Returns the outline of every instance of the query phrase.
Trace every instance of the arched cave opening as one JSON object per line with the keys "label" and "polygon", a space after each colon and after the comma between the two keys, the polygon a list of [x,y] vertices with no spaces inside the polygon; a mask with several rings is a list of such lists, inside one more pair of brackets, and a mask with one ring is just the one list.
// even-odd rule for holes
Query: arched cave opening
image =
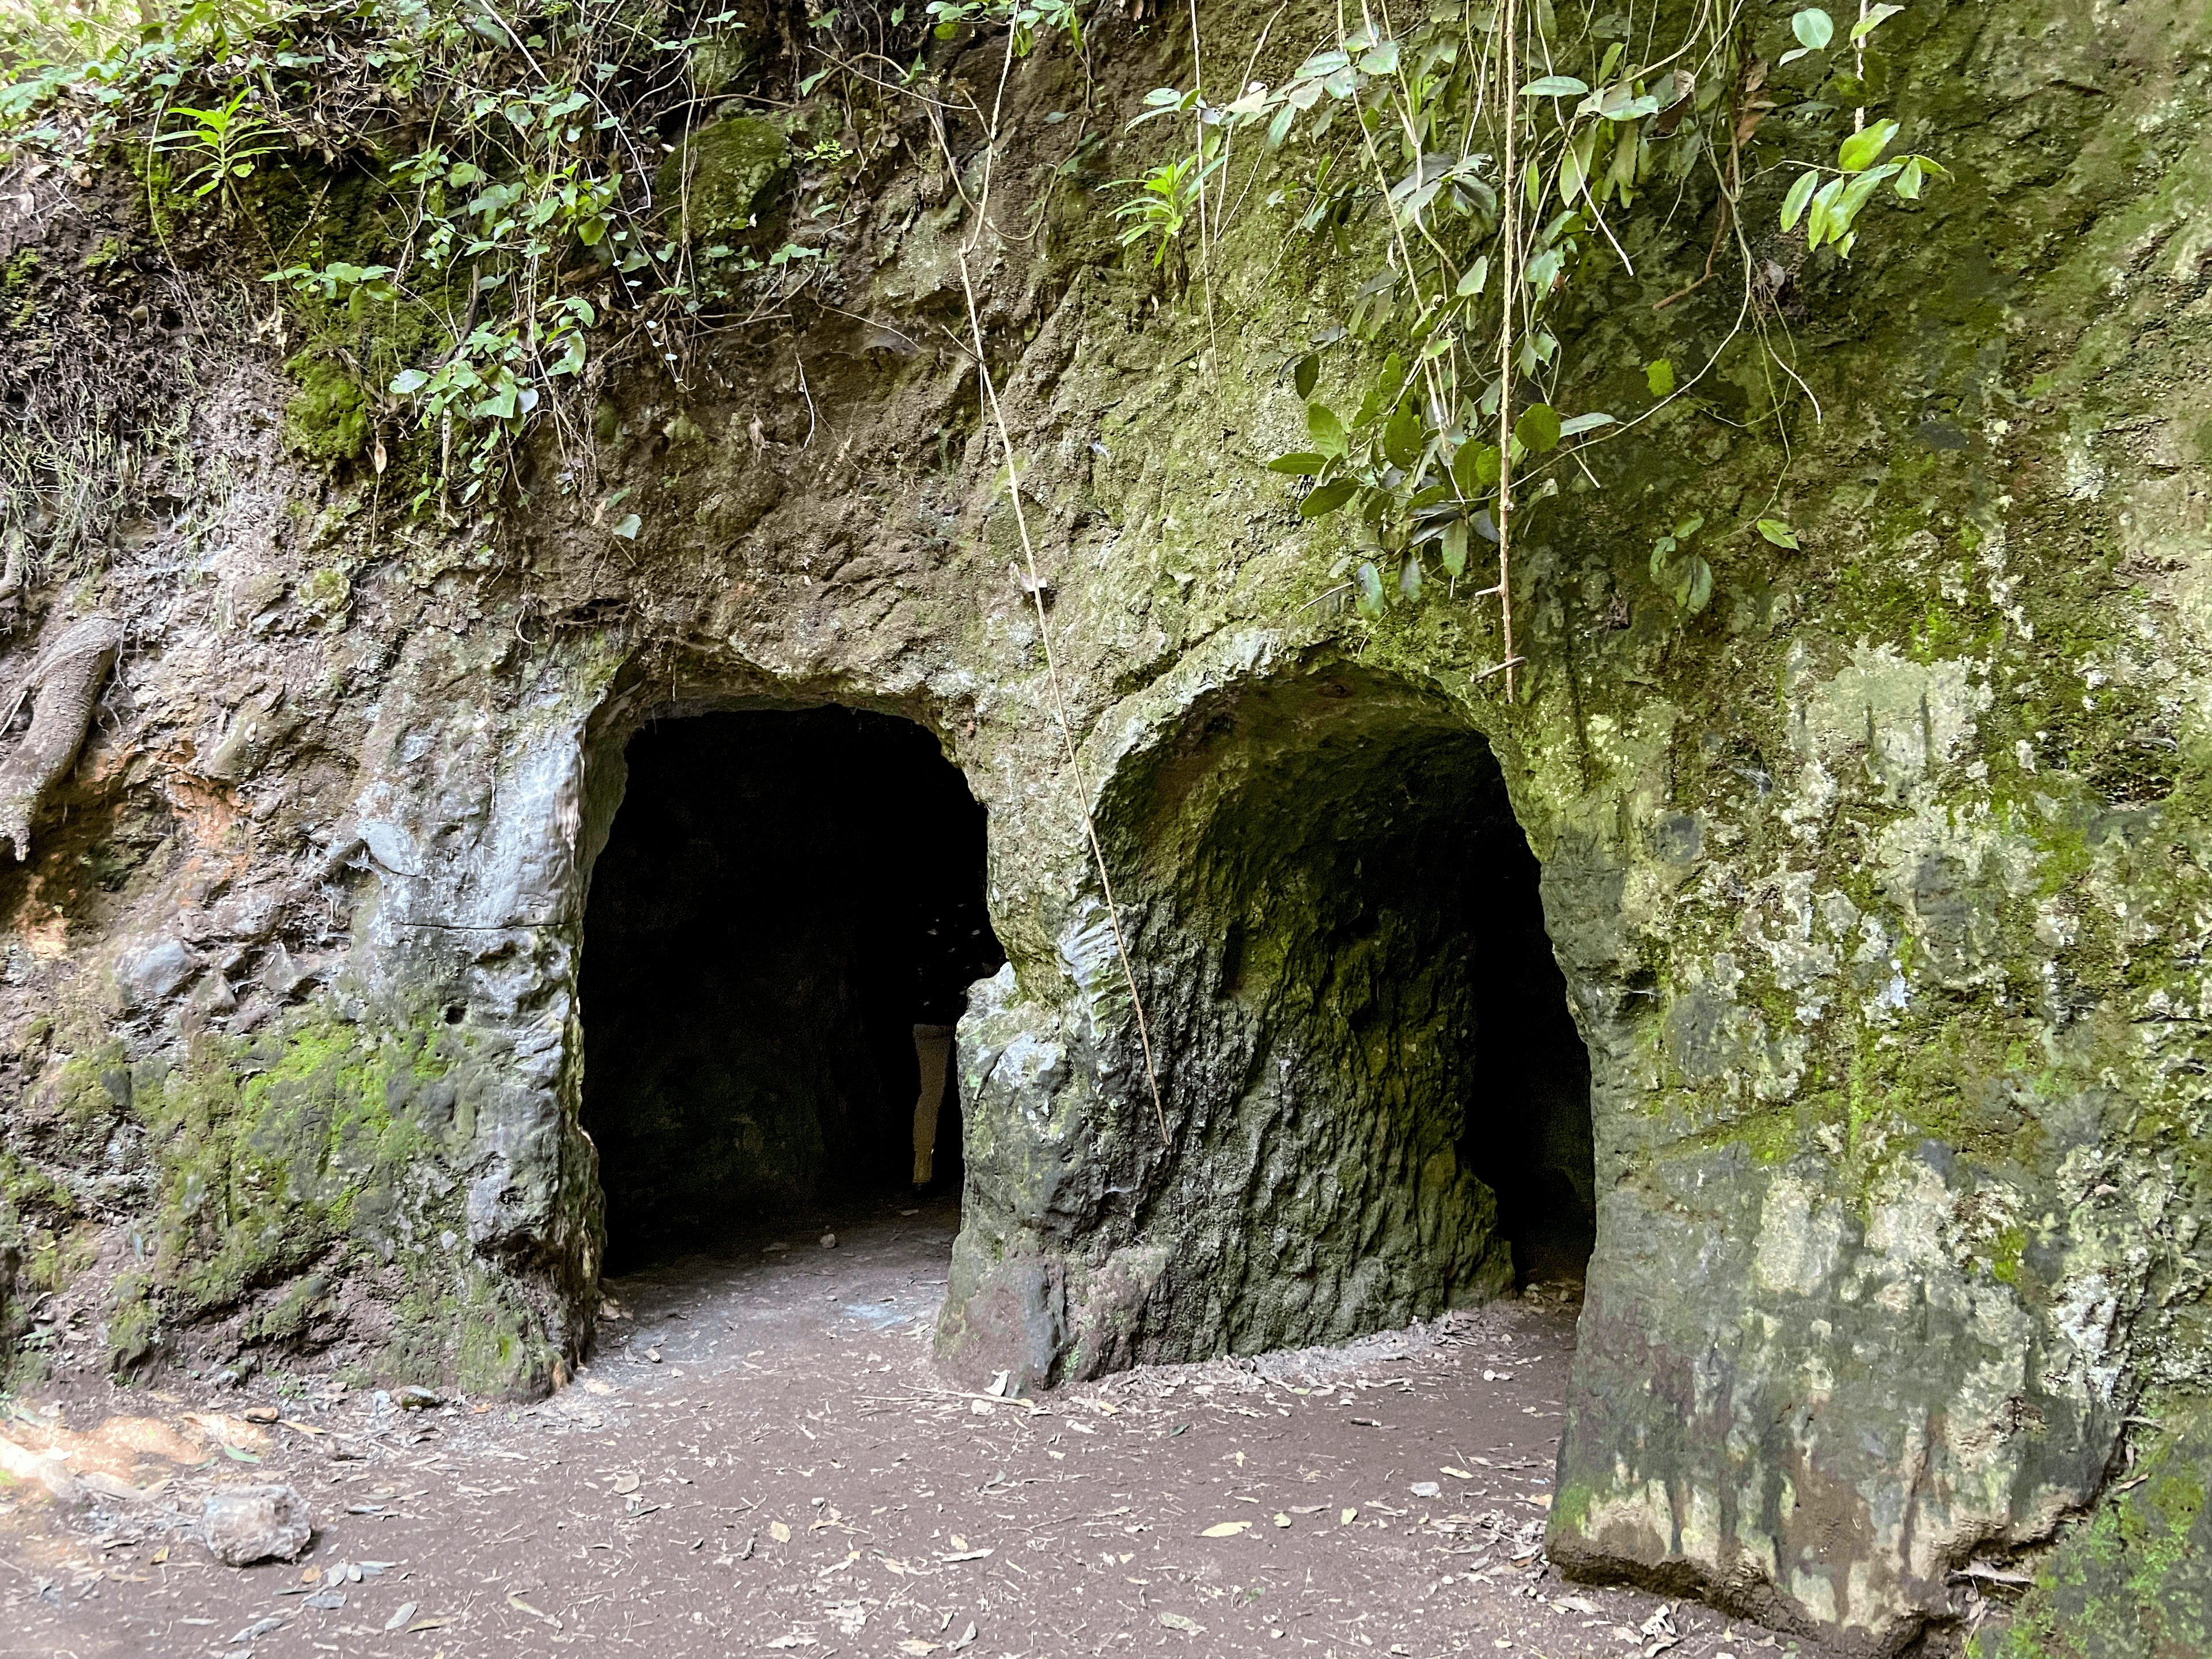
{"label": "arched cave opening", "polygon": [[1566,987],[1546,925],[1540,887],[1540,867],[1505,801],[1504,782],[1492,760],[1485,776],[1472,777],[1460,807],[1470,828],[1461,880],[1455,883],[1453,927],[1459,947],[1471,951],[1470,978],[1475,1006],[1474,1065],[1459,1151],[1462,1163],[1497,1195],[1498,1228],[1511,1247],[1516,1284],[1581,1284],[1595,1240],[1595,1198],[1589,1056],[1568,1007]]}
{"label": "arched cave opening", "polygon": [[[629,740],[623,800],[590,878],[580,987],[586,1043],[581,1118],[598,1150],[611,1275],[722,1242],[759,1224],[912,1189],[918,1169],[916,1106],[924,1066],[947,1051],[969,984],[1004,962],[986,911],[985,811],[928,732],[908,720],[833,706],[805,710],[715,713],[655,722]],[[946,1063],[928,1190],[958,1194],[961,1139],[956,1068]]]}
{"label": "arched cave opening", "polygon": [[1206,1264],[1162,1301],[1158,1352],[1340,1340],[1538,1283],[1579,1285],[1596,1236],[1589,1066],[1546,927],[1540,872],[1488,742],[1447,707],[1386,678],[1346,668],[1224,690],[1201,702],[1108,803],[1115,835],[1144,873],[1141,967],[1164,1061],[1188,1118],[1183,1212],[1197,1218],[1189,1261]]}

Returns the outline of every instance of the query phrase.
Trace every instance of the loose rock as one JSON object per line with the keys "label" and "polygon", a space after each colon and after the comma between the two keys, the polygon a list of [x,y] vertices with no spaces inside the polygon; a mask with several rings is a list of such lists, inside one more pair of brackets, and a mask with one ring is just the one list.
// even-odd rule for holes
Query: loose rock
{"label": "loose rock", "polygon": [[203,1524],[204,1539],[211,1553],[226,1565],[240,1567],[267,1559],[294,1560],[310,1541],[313,1532],[305,1500],[288,1484],[232,1487],[210,1494],[206,1500]]}

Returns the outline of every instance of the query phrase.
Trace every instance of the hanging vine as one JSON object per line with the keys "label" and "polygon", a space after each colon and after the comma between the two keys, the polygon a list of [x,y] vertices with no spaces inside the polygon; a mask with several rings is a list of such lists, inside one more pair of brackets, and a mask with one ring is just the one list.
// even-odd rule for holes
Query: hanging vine
{"label": "hanging vine", "polygon": [[[1755,50],[1749,8],[1705,0],[1668,34],[1656,15],[1640,27],[1564,28],[1549,0],[1503,0],[1494,10],[1444,0],[1401,27],[1373,0],[1275,86],[1255,83],[1218,108],[1192,89],[1158,88],[1137,121],[1195,112],[1200,139],[1139,180],[1127,240],[1153,236],[1157,262],[1184,229],[1183,200],[1224,170],[1233,133],[1256,131],[1260,154],[1243,186],[1224,178],[1219,198],[1242,203],[1262,168],[1279,165],[1294,176],[1263,199],[1290,214],[1293,232],[1370,262],[1341,320],[1324,329],[1291,367],[1309,442],[1269,465],[1305,482],[1298,511],[1310,520],[1350,509],[1363,525],[1362,548],[1337,566],[1361,615],[1378,618],[1394,600],[1416,600],[1436,573],[1456,586],[1478,543],[1495,549],[1496,581],[1471,596],[1498,602],[1501,647],[1492,667],[1514,692],[1513,544],[1516,522],[1559,490],[1560,470],[1690,391],[1720,355],[1679,384],[1668,358],[1648,365],[1652,405],[1637,411],[1559,407],[1571,376],[1560,310],[1636,264],[1626,246],[1634,215],[1655,228],[1677,217],[1681,194],[1702,179],[1712,188],[1715,225],[1703,276],[1660,307],[1711,280],[1731,253],[1741,297],[1734,331],[1757,337],[1788,391],[1799,385],[1770,336],[1743,217],[1747,147],[1777,103],[1765,94],[1770,71],[1807,60],[1799,117],[1856,105],[1832,161],[1802,161],[1778,215],[1778,227],[1848,258],[1863,212],[1884,185],[1908,202],[1944,169],[1925,155],[1888,155],[1900,125],[1866,117],[1883,88],[1869,41],[1902,7],[1868,4],[1842,37],[1826,11],[1808,7],[1790,20],[1795,45],[1772,65]],[[1651,574],[1687,610],[1701,609],[1711,595],[1711,566],[1688,545],[1704,522],[1689,517],[1655,541]],[[1340,372],[1358,399],[1349,410],[1317,395],[1325,358],[1352,356]],[[1787,523],[1764,517],[1753,527],[1769,541],[1795,544]]]}

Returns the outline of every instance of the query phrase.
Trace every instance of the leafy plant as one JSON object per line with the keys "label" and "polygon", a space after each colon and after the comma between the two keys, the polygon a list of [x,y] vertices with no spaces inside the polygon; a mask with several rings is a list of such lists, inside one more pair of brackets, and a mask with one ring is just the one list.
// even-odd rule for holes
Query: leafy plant
{"label": "leafy plant", "polygon": [[1115,218],[1127,222],[1118,236],[1121,245],[1128,248],[1150,240],[1153,245],[1152,265],[1161,267],[1193,216],[1206,180],[1221,169],[1219,156],[1206,161],[1196,153],[1164,161],[1139,178],[1116,182],[1139,192],[1115,208]]}
{"label": "leafy plant", "polygon": [[[1346,27],[1276,85],[1254,83],[1218,107],[1185,88],[1153,91],[1139,121],[1187,115],[1201,136],[1178,160],[1129,181],[1124,243],[1186,235],[1191,215],[1170,209],[1170,185],[1219,156],[1209,234],[1247,193],[1225,175],[1237,137],[1255,138],[1252,179],[1285,146],[1304,145],[1313,164],[1264,197],[1300,233],[1370,260],[1344,314],[1288,367],[1305,408],[1309,443],[1270,465],[1304,483],[1301,515],[1352,514],[1358,550],[1337,562],[1358,610],[1371,617],[1425,592],[1425,569],[1457,583],[1478,544],[1497,557],[1498,580],[1475,595],[1499,600],[1503,629],[1496,666],[1510,678],[1515,662],[1510,558],[1514,517],[1537,507],[1583,468],[1578,453],[1691,392],[1705,371],[1681,377],[1666,357],[1646,367],[1644,410],[1574,409],[1561,313],[1615,269],[1633,271],[1623,222],[1640,209],[1661,228],[1683,189],[1701,177],[1710,183],[1716,220],[1702,287],[1725,246],[1739,247],[1751,296],[1749,243],[1729,234],[1753,173],[1745,158],[1774,101],[1762,95],[1770,65],[1731,13],[1701,8],[1680,40],[1648,42],[1640,68],[1624,39],[1562,34],[1541,0],[1480,10],[1455,0],[1437,0],[1395,33],[1370,20]],[[1858,112],[1830,167],[1810,165],[1783,214],[1788,229],[1811,209],[1810,246],[1850,255],[1862,211],[1883,183],[1908,202],[1943,170],[1924,155],[1881,160],[1899,129]],[[1866,58],[1870,36],[1902,8],[1875,4],[1842,40],[1825,12],[1806,8],[1792,20],[1789,62],[1811,58],[1824,89],[1855,100],[1879,97]],[[1692,611],[1710,600],[1712,566],[1684,545],[1703,520],[1684,519],[1655,550],[1651,578]],[[1316,397],[1325,356],[1357,356],[1336,377],[1351,387],[1340,401]],[[1764,334],[1765,314],[1748,299],[1738,324]]]}
{"label": "leafy plant", "polygon": [[953,38],[963,27],[972,22],[1006,24],[1012,31],[1012,49],[1015,57],[1026,57],[1034,48],[1038,31],[1066,33],[1073,46],[1079,51],[1084,44],[1080,20],[1074,0],[931,0],[925,11],[934,20],[932,33],[941,40]]}
{"label": "leafy plant", "polygon": [[1705,521],[1701,514],[1682,520],[1655,542],[1650,561],[1650,580],[1668,592],[1678,605],[1692,613],[1702,611],[1710,600],[1714,583],[1711,567],[1701,555],[1686,550],[1683,545],[1697,534]]}
{"label": "leafy plant", "polygon": [[1875,165],[1899,130],[1897,122],[1887,120],[1855,132],[1839,144],[1834,177],[1826,179],[1822,169],[1808,168],[1793,184],[1779,212],[1780,227],[1785,233],[1795,229],[1802,216],[1805,220],[1808,246],[1815,251],[1825,244],[1834,244],[1839,255],[1847,258],[1856,240],[1856,222],[1860,212],[1882,183],[1890,182],[1899,199],[1917,200],[1925,178],[1948,178],[1946,170],[1927,155],[1913,155]]}
{"label": "leafy plant", "polygon": [[180,182],[196,199],[220,191],[234,191],[237,181],[252,176],[258,161],[279,150],[279,129],[246,109],[251,94],[242,89],[219,106],[206,108],[179,107],[172,112],[186,119],[187,125],[157,134],[153,142],[156,148],[184,154],[193,164]]}
{"label": "leafy plant", "polygon": [[[694,247],[682,216],[665,214],[659,123],[694,106],[693,64],[735,57],[743,23],[733,10],[549,8],[514,19],[477,0],[150,0],[119,27],[98,6],[0,30],[18,73],[0,99],[0,142],[80,158],[143,146],[149,194],[162,216],[206,210],[275,246],[269,222],[288,219],[308,240],[268,277],[340,346],[328,359],[356,363],[377,420],[411,426],[431,440],[413,499],[416,507],[471,506],[516,479],[517,442],[547,416],[564,451],[583,424],[562,403],[620,316],[627,336],[680,375],[685,324],[766,315],[810,279],[805,268],[732,235]],[[300,225],[295,204],[348,169],[372,181],[366,212],[337,245],[312,214]],[[811,157],[832,168],[861,160],[829,140]],[[572,449],[556,477],[574,481],[580,458]]]}

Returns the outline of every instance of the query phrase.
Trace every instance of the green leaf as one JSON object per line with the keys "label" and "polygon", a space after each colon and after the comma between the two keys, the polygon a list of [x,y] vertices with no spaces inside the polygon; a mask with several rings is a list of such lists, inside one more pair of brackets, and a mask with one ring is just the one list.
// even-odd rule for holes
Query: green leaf
{"label": "green leaf", "polygon": [[1317,380],[1321,360],[1316,354],[1309,354],[1300,359],[1294,370],[1293,383],[1297,396],[1302,399],[1310,398]]}
{"label": "green leaf", "polygon": [[1843,227],[1832,223],[1834,203],[1841,195],[1847,179],[1839,178],[1829,181],[1814,193],[1807,220],[1807,234],[1809,246],[1816,249],[1833,234],[1839,234]]}
{"label": "green leaf", "polygon": [[1521,96],[1553,98],[1584,95],[1591,90],[1588,84],[1572,76],[1553,75],[1541,77],[1528,83],[1522,88]]}
{"label": "green leaf", "polygon": [[259,1464],[264,1460],[258,1455],[225,1442],[222,1448],[227,1455],[237,1462],[251,1464]]}
{"label": "green leaf", "polygon": [[623,539],[635,540],[641,530],[641,520],[638,513],[633,512],[624,515],[609,528],[609,534]]}
{"label": "green leaf", "polygon": [[1479,255],[1460,279],[1455,289],[1455,295],[1460,298],[1478,296],[1482,293],[1486,283],[1490,263],[1486,255]]}
{"label": "green leaf", "polygon": [[1355,480],[1340,478],[1317,486],[1300,501],[1298,510],[1301,517],[1309,520],[1317,519],[1341,507],[1357,493],[1358,486]]}
{"label": "green leaf", "polygon": [[1794,229],[1819,183],[1819,174],[1807,170],[1795,181],[1786,197],[1780,213],[1780,228],[1786,233]]}
{"label": "green leaf", "polygon": [[1467,520],[1462,518],[1455,520],[1446,526],[1441,540],[1441,562],[1448,574],[1455,579],[1464,572],[1468,549],[1469,531]]}
{"label": "green leaf", "polygon": [[1899,131],[1899,124],[1893,120],[1883,120],[1855,133],[1842,142],[1838,150],[1838,164],[1844,172],[1856,173],[1871,166]]}
{"label": "green leaf", "polygon": [[1391,382],[1386,389],[1383,377],[1380,376],[1370,386],[1349,425],[1353,432],[1363,432],[1385,414],[1390,406],[1390,399],[1402,386],[1402,379]]}
{"label": "green leaf", "polygon": [[1799,544],[1795,533],[1786,522],[1771,518],[1763,518],[1756,521],[1756,528],[1764,538],[1776,546],[1795,550],[1799,550]]}
{"label": "green leaf", "polygon": [[1692,612],[1701,611],[1711,599],[1713,587],[1713,574],[1711,566],[1704,558],[1693,556],[1688,562],[1685,581],[1677,590],[1677,597],[1685,607]]}
{"label": "green leaf", "polygon": [[1656,96],[1638,91],[1635,82],[1623,81],[1602,87],[1577,107],[1577,114],[1595,113],[1609,122],[1632,123],[1657,112],[1661,106]]}
{"label": "green leaf", "polygon": [[1269,470],[1282,473],[1309,477],[1319,474],[1327,465],[1328,457],[1311,452],[1296,452],[1276,457],[1267,464]]}
{"label": "green leaf", "polygon": [[1403,405],[1394,414],[1385,428],[1382,445],[1386,457],[1395,466],[1410,471],[1419,458],[1424,433],[1420,418],[1410,405]]}
{"label": "green leaf", "polygon": [[1672,537],[1678,540],[1686,540],[1693,536],[1705,522],[1702,514],[1688,517],[1677,522],[1672,530]]}
{"label": "green leaf", "polygon": [[1850,33],[1849,39],[1854,42],[1861,40],[1875,28],[1887,19],[1902,12],[1905,9],[1902,5],[1891,3],[1878,3],[1869,8],[1864,15],[1858,20]]}
{"label": "green leaf", "polygon": [[1663,357],[1653,361],[1645,367],[1647,386],[1651,395],[1656,398],[1664,398],[1673,394],[1676,384],[1674,368],[1670,360]]}
{"label": "green leaf", "polygon": [[1561,421],[1556,410],[1547,404],[1539,403],[1523,410],[1513,426],[1513,434],[1527,450],[1535,453],[1545,453],[1555,447],[1561,438]]}
{"label": "green leaf", "polygon": [[1421,562],[1417,555],[1408,555],[1401,564],[1398,584],[1401,594],[1409,600],[1418,600],[1421,590],[1423,576]]}
{"label": "green leaf", "polygon": [[[1858,213],[1874,191],[1887,178],[1899,170],[1897,163],[1889,163],[1852,177],[1837,203],[1830,208],[1831,237],[1849,234]],[[1842,250],[1848,258],[1848,246]]]}
{"label": "green leaf", "polygon": [[1562,438],[1572,437],[1615,422],[1615,417],[1609,413],[1589,412],[1566,420],[1561,423],[1559,430]]}
{"label": "green leaf", "polygon": [[1395,40],[1387,40],[1378,44],[1358,60],[1358,67],[1365,73],[1376,76],[1391,75],[1397,68],[1400,58],[1399,43]]}
{"label": "green leaf", "polygon": [[1500,457],[1495,447],[1471,441],[1461,446],[1451,462],[1451,475],[1455,487],[1462,500],[1473,500],[1482,489],[1496,483],[1500,475]]}
{"label": "green leaf", "polygon": [[1829,15],[1823,9],[1810,8],[1798,10],[1790,20],[1793,34],[1807,51],[1819,51],[1829,46],[1834,36],[1834,24]]}
{"label": "green leaf", "polygon": [[1328,455],[1340,457],[1346,453],[1347,441],[1343,422],[1327,405],[1316,402],[1308,404],[1306,413],[1308,428],[1319,451]]}
{"label": "green leaf", "polygon": [[1913,157],[1905,161],[1896,179],[1893,188],[1900,198],[1917,201],[1920,196],[1923,168],[1918,157]]}
{"label": "green leaf", "polygon": [[1372,562],[1363,562],[1355,572],[1356,605],[1361,614],[1378,619],[1382,613],[1385,601],[1379,572]]}
{"label": "green leaf", "polygon": [[389,391],[395,395],[406,396],[416,392],[427,384],[430,377],[427,372],[418,368],[409,368],[400,372],[390,384]]}
{"label": "green leaf", "polygon": [[[1600,128],[1593,124],[1585,127],[1571,140],[1562,154],[1559,177],[1559,189],[1564,201],[1572,204],[1583,190],[1591,172]],[[1547,253],[1547,258],[1557,258]]]}

